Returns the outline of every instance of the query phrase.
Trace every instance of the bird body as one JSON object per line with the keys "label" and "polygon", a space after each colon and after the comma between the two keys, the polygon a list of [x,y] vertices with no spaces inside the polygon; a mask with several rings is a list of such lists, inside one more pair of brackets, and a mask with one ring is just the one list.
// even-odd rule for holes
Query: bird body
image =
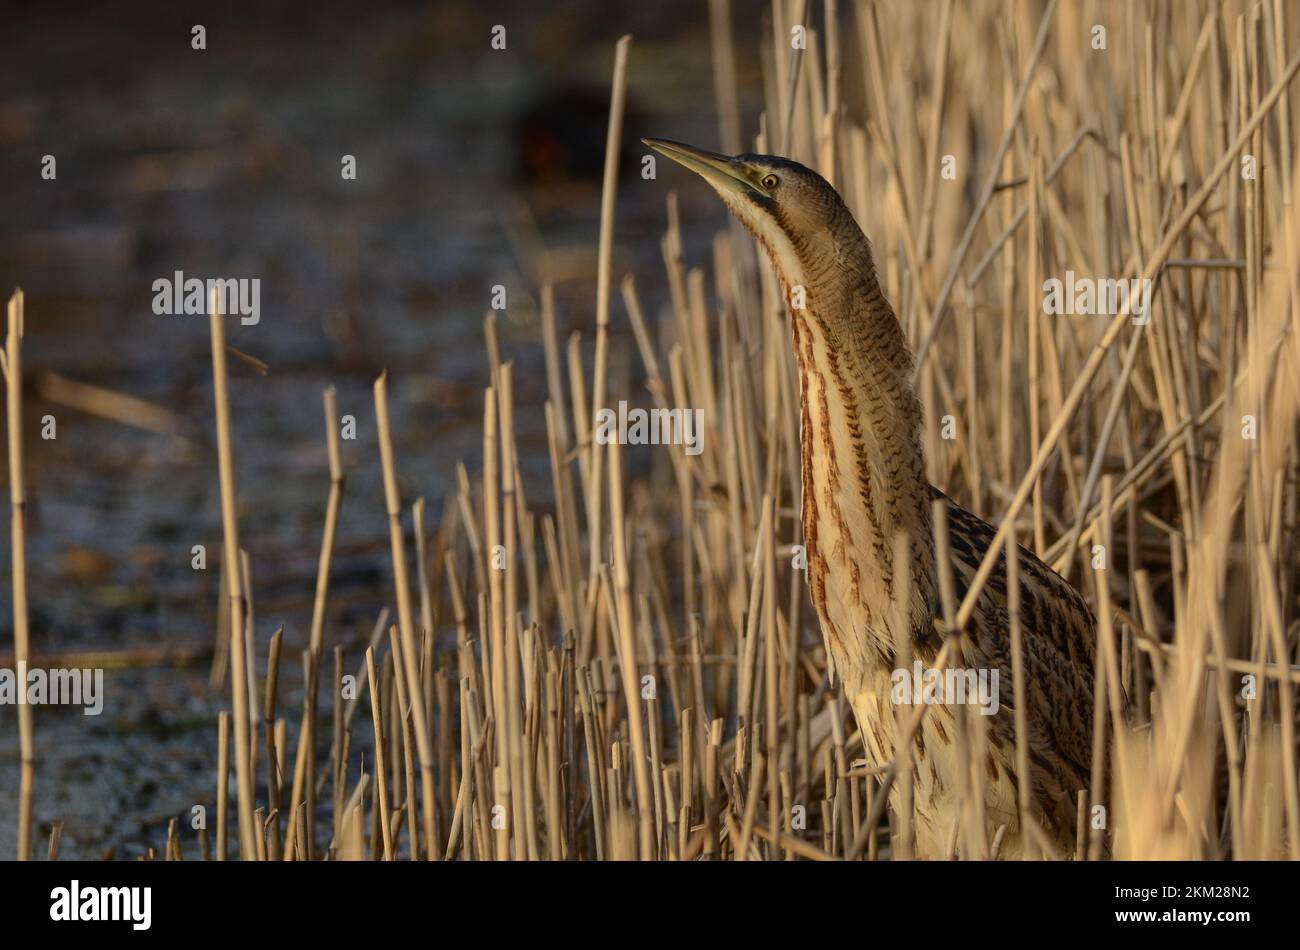
{"label": "bird body", "polygon": [[[906,641],[914,658],[932,666],[945,642],[931,507],[937,499],[948,519],[953,582],[958,598],[964,596],[995,534],[992,527],[931,486],[925,472],[920,404],[911,384],[913,357],[904,333],[880,287],[869,242],[832,186],[814,172],[788,159],[762,155],[723,156],[664,140],[646,143],[705,177],[768,254],[789,299],[803,304],[790,310],[792,343],[799,373],[802,469],[801,515],[808,557],[808,583],[832,665],[855,712],[864,746],[879,766],[895,760],[899,716],[893,698],[898,645]],[[1034,819],[1061,854],[1073,851],[1076,791],[1089,785],[1095,621],[1079,593],[1024,548],[1019,548],[1020,608],[1025,660],[1027,743]],[[1005,825],[1000,855],[1017,856],[1024,851],[1016,757],[1013,683],[1004,554],[1000,557],[946,666],[998,673],[999,708],[987,721],[981,798],[974,813],[983,815],[987,841]],[[915,853],[921,857],[944,857],[962,811],[962,764],[956,706],[939,704],[928,709],[912,742]],[[895,563],[895,538],[906,538],[907,563]],[[905,578],[909,596],[905,611],[896,607],[896,591]],[[891,806],[899,810],[900,782],[891,788]]]}

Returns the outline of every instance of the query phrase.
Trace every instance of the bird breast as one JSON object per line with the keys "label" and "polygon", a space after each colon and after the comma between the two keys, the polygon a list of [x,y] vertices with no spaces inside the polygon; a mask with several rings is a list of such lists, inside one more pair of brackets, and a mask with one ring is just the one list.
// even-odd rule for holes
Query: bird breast
{"label": "bird breast", "polygon": [[793,330],[801,380],[802,518],[809,558],[809,585],[831,660],[849,690],[857,685],[869,669],[883,668],[893,652],[893,572],[889,539],[900,524],[898,513],[891,509],[894,488],[885,481],[881,467],[872,462],[883,454],[879,436],[867,422],[870,394],[845,363],[844,354],[836,352],[814,311],[794,312]]}

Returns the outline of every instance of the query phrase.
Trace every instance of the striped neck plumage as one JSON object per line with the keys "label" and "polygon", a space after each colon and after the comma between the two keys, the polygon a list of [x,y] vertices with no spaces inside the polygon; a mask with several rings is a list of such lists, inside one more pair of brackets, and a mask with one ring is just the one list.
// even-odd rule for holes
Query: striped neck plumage
{"label": "striped neck plumage", "polygon": [[[922,412],[911,383],[913,360],[908,342],[881,288],[868,240],[837,196],[835,206],[823,211],[828,227],[807,232],[778,217],[779,228],[753,229],[779,274],[790,310],[793,346],[800,373],[805,534],[832,571],[842,560],[841,575],[849,577],[850,594],[893,595],[900,566],[894,564],[894,537],[899,531],[907,536],[910,553],[910,626],[913,637],[929,638],[936,601],[930,489],[921,445]],[[894,650],[883,610],[873,646],[882,659]]]}

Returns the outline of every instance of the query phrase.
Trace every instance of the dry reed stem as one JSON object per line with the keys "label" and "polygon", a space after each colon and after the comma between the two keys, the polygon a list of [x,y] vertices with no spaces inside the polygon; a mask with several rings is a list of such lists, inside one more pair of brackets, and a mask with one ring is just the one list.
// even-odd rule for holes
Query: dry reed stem
{"label": "dry reed stem", "polygon": [[252,699],[249,693],[249,678],[239,672],[252,669],[245,656],[247,631],[245,617],[246,604],[240,552],[229,399],[229,390],[223,317],[220,290],[214,287],[209,307],[210,319],[219,474],[223,530],[223,547],[229,604],[232,701],[234,720],[234,754],[237,788],[238,832],[241,859],[250,860],[256,857],[259,834],[254,823],[254,778],[253,774],[250,717]]}
{"label": "dry reed stem", "polygon": [[415,636],[411,596],[404,540],[401,525],[401,506],[393,451],[388,409],[386,374],[381,374],[374,383],[374,395],[389,528],[401,643],[404,658],[403,671],[407,683],[409,708],[413,721],[420,766],[426,854],[433,856],[439,852],[435,834],[435,808],[434,763],[421,681],[416,659],[419,655]]}
{"label": "dry reed stem", "polygon": [[[26,668],[30,655],[26,546],[26,495],[23,458],[23,377],[22,340],[24,332],[24,295],[20,289],[14,292],[8,303],[8,323],[3,365],[7,397],[7,421],[11,511],[11,562],[15,666],[20,673],[18,689],[26,690]],[[35,767],[36,758],[32,706],[20,701],[18,708],[20,751],[20,774],[17,853],[18,861],[27,861],[31,858]]]}

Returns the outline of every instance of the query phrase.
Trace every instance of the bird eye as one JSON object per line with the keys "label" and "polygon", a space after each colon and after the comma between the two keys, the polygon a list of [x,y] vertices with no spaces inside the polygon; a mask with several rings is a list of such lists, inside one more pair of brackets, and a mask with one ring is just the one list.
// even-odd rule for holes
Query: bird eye
{"label": "bird eye", "polygon": [[780,179],[775,175],[769,173],[762,178],[760,182],[763,188],[770,191],[778,185]]}

